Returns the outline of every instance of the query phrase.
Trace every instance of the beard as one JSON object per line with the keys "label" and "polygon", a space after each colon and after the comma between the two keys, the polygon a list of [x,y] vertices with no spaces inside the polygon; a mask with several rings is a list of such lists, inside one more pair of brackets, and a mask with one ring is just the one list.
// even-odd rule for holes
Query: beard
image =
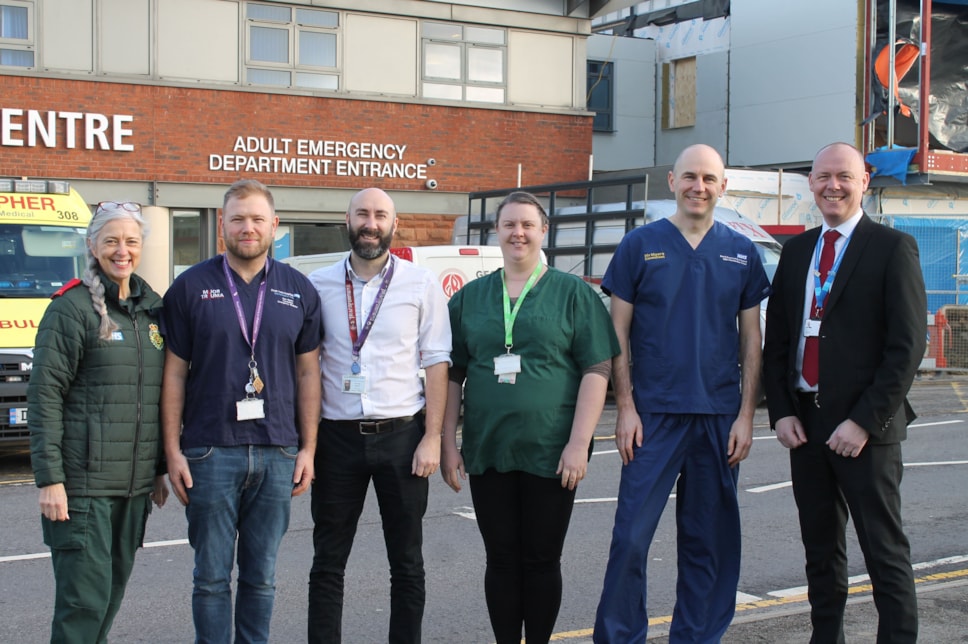
{"label": "beard", "polygon": [[[363,259],[368,260],[376,259],[382,256],[389,250],[392,240],[393,234],[392,230],[384,236],[379,236],[379,230],[361,228],[356,230],[351,229],[348,231],[350,244],[352,249],[355,254]],[[377,240],[362,237],[366,234],[377,234]]]}
{"label": "beard", "polygon": [[255,248],[245,248],[244,250],[239,242],[240,240],[224,236],[226,250],[234,256],[240,259],[247,260],[256,258],[268,253],[272,243],[272,239],[262,239]]}

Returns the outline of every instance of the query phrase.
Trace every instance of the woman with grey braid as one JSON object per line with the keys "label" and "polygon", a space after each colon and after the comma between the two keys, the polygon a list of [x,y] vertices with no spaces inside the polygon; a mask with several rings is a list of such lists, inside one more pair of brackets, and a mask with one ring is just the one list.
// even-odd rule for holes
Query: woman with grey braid
{"label": "woman with grey braid", "polygon": [[139,263],[147,227],[138,203],[103,202],[98,205],[87,231],[87,267],[81,280],[72,280],[55,294],[38,328],[32,373],[27,392],[32,465],[40,496],[44,542],[50,547],[55,579],[55,603],[50,642],[104,643],[122,600],[137,548],[141,545],[152,500],[161,508],[167,498],[158,417],[164,343],[157,324],[162,300],[135,271]]}

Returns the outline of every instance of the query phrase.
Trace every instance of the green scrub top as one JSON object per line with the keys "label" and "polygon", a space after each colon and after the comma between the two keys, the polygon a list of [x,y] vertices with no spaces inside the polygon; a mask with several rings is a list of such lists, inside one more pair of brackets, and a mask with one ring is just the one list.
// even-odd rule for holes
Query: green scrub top
{"label": "green scrub top", "polygon": [[549,268],[524,299],[513,328],[513,353],[521,356],[521,373],[517,373],[515,384],[500,384],[494,372],[494,357],[505,353],[501,271],[497,271],[467,284],[449,302],[453,342],[452,360],[455,367],[466,369],[462,450],[466,472],[476,476],[491,468],[499,472],[520,471],[554,479],[560,455],[570,436],[580,381],[585,369],[615,356],[621,351],[608,313],[598,294],[578,277]]}

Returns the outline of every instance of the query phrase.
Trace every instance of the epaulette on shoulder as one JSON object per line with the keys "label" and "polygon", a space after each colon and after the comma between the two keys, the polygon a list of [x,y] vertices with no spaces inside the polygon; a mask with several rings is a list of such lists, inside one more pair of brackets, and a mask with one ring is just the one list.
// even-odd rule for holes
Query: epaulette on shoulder
{"label": "epaulette on shoulder", "polygon": [[84,283],[78,278],[73,278],[51,296],[51,300],[62,295],[71,289]]}

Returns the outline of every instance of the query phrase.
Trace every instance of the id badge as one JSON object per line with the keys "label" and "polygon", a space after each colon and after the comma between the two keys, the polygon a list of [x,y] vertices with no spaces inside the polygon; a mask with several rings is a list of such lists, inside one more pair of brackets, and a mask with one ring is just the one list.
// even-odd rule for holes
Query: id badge
{"label": "id badge", "polygon": [[344,394],[359,395],[364,394],[366,378],[362,375],[351,375],[344,375],[342,379],[342,391]]}
{"label": "id badge", "polygon": [[237,421],[256,420],[265,418],[264,407],[264,399],[252,397],[241,400],[236,402],[237,412]]}
{"label": "id badge", "polygon": [[521,357],[517,354],[502,354],[494,358],[494,374],[498,375],[521,373]]}
{"label": "id badge", "polygon": [[804,322],[804,337],[818,337],[819,335],[821,320],[817,319],[809,318]]}

